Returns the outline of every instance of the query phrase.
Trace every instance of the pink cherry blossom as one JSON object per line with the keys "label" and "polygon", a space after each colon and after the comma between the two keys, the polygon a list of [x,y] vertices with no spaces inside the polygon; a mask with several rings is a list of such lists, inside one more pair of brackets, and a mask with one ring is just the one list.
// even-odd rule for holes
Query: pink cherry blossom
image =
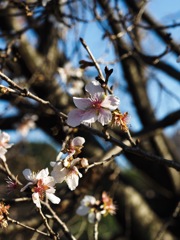
{"label": "pink cherry blossom", "polygon": [[92,81],[86,85],[85,90],[89,93],[90,97],[86,98],[83,98],[73,97],[74,104],[78,108],[73,110],[68,114],[67,124],[73,127],[75,127],[81,124],[81,123],[86,124],[91,124],[97,121],[101,123],[103,126],[111,122],[112,118],[112,113],[110,112],[116,109],[117,109],[120,102],[119,98],[116,97],[112,95],[106,95],[103,88],[101,86],[98,81]]}
{"label": "pink cherry blossom", "polygon": [[37,173],[31,172],[31,170],[29,169],[25,169],[23,172],[24,177],[30,182],[24,186],[21,190],[21,192],[25,190],[26,188],[31,187],[32,193],[33,191],[32,198],[33,201],[39,209],[41,206],[40,200],[43,200],[45,195],[52,203],[57,204],[60,202],[60,198],[54,195],[55,191],[54,184],[55,186],[55,182],[53,177],[52,176],[48,176],[49,174],[48,168],[45,169],[42,169],[41,171]]}

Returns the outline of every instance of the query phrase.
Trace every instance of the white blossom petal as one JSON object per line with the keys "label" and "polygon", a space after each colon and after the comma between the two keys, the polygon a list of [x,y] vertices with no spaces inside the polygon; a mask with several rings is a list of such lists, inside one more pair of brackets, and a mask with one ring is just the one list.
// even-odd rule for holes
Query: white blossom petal
{"label": "white blossom petal", "polygon": [[94,205],[96,202],[96,198],[95,197],[90,195],[88,195],[84,196],[84,197],[81,201],[81,205],[89,206],[90,205]]}
{"label": "white blossom petal", "polygon": [[22,173],[23,173],[23,174],[26,179],[27,180],[33,182],[37,182],[36,175],[37,174],[33,172],[29,169],[24,169]]}
{"label": "white blossom petal", "polygon": [[76,137],[72,140],[71,145],[74,146],[78,146],[78,147],[83,145],[85,143],[85,139],[82,137],[78,137],[80,136]]}
{"label": "white blossom petal", "polygon": [[6,159],[5,155],[7,151],[4,147],[0,146],[0,159],[2,159],[5,163]]}
{"label": "white blossom petal", "polygon": [[88,83],[85,87],[85,89],[89,94],[90,92],[90,94],[92,97],[95,93],[100,92],[104,92],[104,91],[99,82],[95,80],[93,80],[93,81]]}
{"label": "white blossom petal", "polygon": [[118,108],[120,102],[119,98],[115,97],[116,96],[108,95],[110,96],[106,96],[103,101],[102,100],[101,106],[108,109],[112,111]]}
{"label": "white blossom petal", "polygon": [[39,194],[35,192],[35,193],[32,194],[32,197],[33,201],[36,205],[36,207],[41,208],[40,197],[39,199]]}
{"label": "white blossom petal", "polygon": [[54,204],[59,204],[61,200],[60,198],[51,193],[48,193],[46,190],[46,197]]}
{"label": "white blossom petal", "polygon": [[84,113],[81,118],[81,122],[84,123],[91,125],[93,123],[97,121],[98,117],[98,113],[96,109],[89,109],[88,111],[84,112]]}
{"label": "white blossom petal", "polygon": [[73,97],[73,101],[75,105],[78,109],[85,110],[91,107],[92,105],[92,103],[90,99],[88,98],[83,98]]}
{"label": "white blossom petal", "polygon": [[75,127],[81,124],[82,120],[82,117],[84,113],[84,111],[79,109],[73,109],[70,113],[69,111],[67,122],[68,125],[72,127]]}
{"label": "white blossom petal", "polygon": [[88,221],[91,223],[95,223],[96,217],[96,216],[94,212],[90,212],[88,215]]}
{"label": "white blossom petal", "polygon": [[75,190],[79,183],[79,177],[82,177],[82,175],[74,165],[73,169],[71,169],[68,173],[68,175],[67,175],[65,180],[68,186],[71,191]]}
{"label": "white blossom petal", "polygon": [[41,179],[45,178],[49,175],[49,171],[47,167],[46,169],[42,169],[41,171],[37,173],[36,178],[37,179]]}
{"label": "white blossom petal", "polygon": [[101,109],[98,116],[98,120],[103,126],[109,124],[111,122],[112,118],[112,114],[110,110],[106,109]]}
{"label": "white blossom petal", "polygon": [[62,183],[65,179],[68,173],[68,169],[67,169],[62,166],[62,163],[57,163],[54,167],[51,173],[51,174],[54,178],[57,183]]}
{"label": "white blossom petal", "polygon": [[88,213],[90,209],[89,207],[83,206],[79,206],[76,211],[76,215],[77,214],[81,216],[85,216],[87,213],[88,215]]}

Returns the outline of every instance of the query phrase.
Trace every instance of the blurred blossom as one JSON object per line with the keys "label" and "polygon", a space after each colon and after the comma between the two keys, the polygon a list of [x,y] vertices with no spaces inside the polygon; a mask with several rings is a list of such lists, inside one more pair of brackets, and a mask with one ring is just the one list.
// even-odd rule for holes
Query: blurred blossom
{"label": "blurred blossom", "polygon": [[73,68],[70,62],[68,62],[62,67],[58,68],[58,72],[60,76],[61,80],[64,84],[66,84],[67,91],[72,95],[76,95],[74,94],[81,95],[83,92],[84,82],[81,80],[83,76],[83,72],[82,69],[78,68]]}
{"label": "blurred blossom", "polygon": [[63,67],[59,67],[58,70],[59,73],[63,82],[66,83],[68,82],[68,79],[75,78],[82,78],[83,74],[82,69],[78,68],[73,68],[70,62],[67,62]]}
{"label": "blurred blossom", "polygon": [[98,208],[100,202],[96,200],[96,198],[92,196],[88,195],[87,195],[81,200],[80,205],[76,211],[77,214],[81,216],[89,215],[88,216],[88,221],[91,223],[95,223],[96,221],[100,221],[101,219],[101,214]]}
{"label": "blurred blossom", "polygon": [[47,3],[51,1],[52,0],[42,0],[42,5],[44,8],[47,4]]}
{"label": "blurred blossom", "polygon": [[106,192],[103,192],[102,195],[102,202],[103,204],[101,213],[105,216],[109,214],[112,215],[114,215],[116,212],[116,207],[113,202],[113,199],[111,197],[110,198]]}
{"label": "blurred blossom", "polygon": [[41,205],[40,200],[44,200],[45,197],[51,201],[52,203],[57,204],[60,202],[60,198],[54,195],[55,191],[54,184],[55,186],[55,182],[53,177],[52,176],[48,176],[49,174],[48,168],[44,169],[41,170],[41,171],[37,173],[31,172],[31,170],[29,169],[25,169],[23,172],[24,177],[29,181],[21,190],[21,192],[30,187],[32,192],[33,192],[32,197],[33,202],[35,203],[38,208],[41,208]]}
{"label": "blurred blossom", "polygon": [[7,149],[12,148],[10,147],[14,144],[9,144],[10,139],[10,135],[8,133],[4,132],[0,132],[0,157],[5,163],[6,159],[5,155],[7,151]]}
{"label": "blurred blossom", "polygon": [[34,129],[36,127],[36,123],[35,122],[38,118],[38,116],[36,115],[25,115],[22,120],[21,123],[18,124],[17,129],[23,137],[26,137],[31,129]]}
{"label": "blurred blossom", "polygon": [[2,201],[0,204],[0,227],[2,228],[6,228],[8,226],[7,217],[7,215],[10,213],[8,211],[10,207],[9,205],[5,205]]}
{"label": "blurred blossom", "polygon": [[88,195],[87,195],[81,200],[80,205],[77,209],[76,212],[78,215],[83,216],[88,215],[88,220],[90,223],[94,223],[101,220],[101,215],[106,216],[109,214],[113,215],[114,213],[115,215],[116,208],[113,202],[112,198],[109,197],[106,192],[103,192],[102,195],[102,199],[100,200],[96,200],[96,198],[92,196]]}
{"label": "blurred blossom", "polygon": [[94,80],[86,85],[85,90],[89,93],[90,97],[86,98],[82,98],[74,97],[73,98],[74,103],[77,108],[78,109],[73,109],[68,115],[67,124],[70,126],[75,127],[81,124],[81,123],[90,125],[95,122],[98,121],[104,126],[110,123],[112,119],[112,115],[111,111],[117,109],[120,102],[120,100],[116,97],[112,95],[106,95],[103,88],[101,86],[99,82]]}
{"label": "blurred blossom", "polygon": [[68,89],[68,90],[71,95],[81,95],[83,93],[83,89],[84,85],[83,81],[79,80],[72,80],[71,84]]}
{"label": "blurred blossom", "polygon": [[10,1],[4,0],[0,0],[0,9],[4,9],[8,6],[9,2]]}

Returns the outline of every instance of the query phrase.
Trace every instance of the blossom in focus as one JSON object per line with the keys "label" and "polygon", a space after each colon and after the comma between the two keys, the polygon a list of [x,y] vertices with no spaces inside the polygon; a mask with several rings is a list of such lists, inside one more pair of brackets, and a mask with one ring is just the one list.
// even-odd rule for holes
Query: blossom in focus
{"label": "blossom in focus", "polygon": [[44,169],[41,170],[41,171],[37,173],[31,172],[31,170],[29,169],[25,169],[23,172],[24,177],[30,182],[24,186],[21,190],[21,192],[25,190],[26,188],[31,187],[31,191],[33,192],[32,197],[33,202],[35,203],[38,208],[41,208],[41,205],[40,200],[44,200],[45,197],[51,201],[52,203],[57,204],[60,202],[60,198],[54,195],[55,191],[54,184],[55,186],[55,182],[53,177],[52,176],[48,176],[49,174],[48,168]]}
{"label": "blossom in focus", "polygon": [[108,124],[111,122],[112,118],[112,114],[111,112],[118,108],[118,106],[120,102],[119,98],[116,97],[112,95],[106,95],[103,89],[98,81],[94,80],[86,85],[85,90],[89,93],[89,97],[87,98],[83,98],[73,97],[73,99],[74,103],[77,108],[78,109],[73,109],[68,115],[67,124],[70,126],[75,127],[81,124],[81,123],[86,124],[91,124],[97,121],[101,123],[103,126]]}
{"label": "blossom in focus", "polygon": [[81,200],[80,205],[77,209],[76,212],[78,215],[83,216],[88,215],[88,221],[91,223],[95,223],[96,221],[100,221],[101,219],[101,213],[98,209],[98,206],[100,202],[96,200],[96,198],[92,196],[88,195],[87,195]]}
{"label": "blossom in focus", "polygon": [[5,155],[7,151],[7,149],[8,149],[14,144],[9,144],[10,138],[9,134],[8,134],[5,132],[0,132],[0,157],[5,163],[6,159]]}
{"label": "blossom in focus", "polygon": [[[68,186],[71,191],[75,190],[79,183],[79,178],[83,177],[82,176],[82,175],[79,171],[77,166],[75,165],[80,164],[82,160],[84,164],[84,158],[78,158],[72,159],[68,157],[63,160],[61,160],[57,162],[51,162],[51,166],[53,167],[51,174],[54,178],[57,183],[61,183],[64,181],[66,182]],[[84,167],[83,165],[82,167]],[[88,165],[88,162],[87,163]]]}
{"label": "blossom in focus", "polygon": [[8,211],[10,207],[9,205],[5,205],[2,201],[0,204],[0,227],[2,228],[6,228],[8,226],[7,217],[7,215],[10,213]]}
{"label": "blossom in focus", "polygon": [[74,155],[76,156],[81,153],[81,149],[83,148],[83,144],[85,143],[85,139],[82,137],[78,136],[76,137],[69,141],[69,142],[63,151],[65,153],[67,153],[71,155],[71,156]]}
{"label": "blossom in focus", "polygon": [[[89,164],[87,159],[85,158],[80,158],[76,156],[81,153],[81,149],[83,148],[83,144],[85,143],[85,139],[82,137],[78,136],[74,138],[69,140],[65,147],[58,155],[56,159],[56,162],[51,162],[51,166],[53,167],[51,174],[54,178],[57,183],[61,183],[64,181],[66,182],[70,190],[75,190],[79,183],[79,178],[81,178],[82,174],[80,173],[79,168],[86,168]],[[67,154],[67,156],[63,159],[61,159],[63,153]]]}

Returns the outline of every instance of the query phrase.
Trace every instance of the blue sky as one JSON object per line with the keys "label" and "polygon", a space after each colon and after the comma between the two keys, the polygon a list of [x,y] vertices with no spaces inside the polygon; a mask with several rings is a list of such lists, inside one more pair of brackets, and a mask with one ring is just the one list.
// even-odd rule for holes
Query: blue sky
{"label": "blue sky", "polygon": [[[111,43],[107,40],[102,41],[102,34],[99,34],[100,27],[98,27],[94,22],[81,29],[77,29],[76,34],[77,38],[76,41],[79,41],[79,37],[83,37],[89,46],[94,55],[96,59],[100,59],[107,62],[114,59],[113,54]],[[170,24],[176,22],[180,22],[180,0],[152,0],[147,3],[146,9],[149,9],[152,16],[160,22],[164,24]],[[112,77],[112,78],[117,84],[118,88],[116,88],[115,94],[119,95],[121,99],[121,110],[130,112],[131,118],[131,126],[134,131],[140,130],[141,126],[136,116],[135,110],[133,109],[131,100],[124,90],[125,84],[122,80],[123,76],[118,64],[117,66],[113,66],[114,71]],[[159,97],[160,91],[154,91],[155,85],[155,81],[152,80],[149,84],[149,95],[153,106],[156,107],[156,112],[157,118],[161,119],[163,117],[170,111],[174,111],[180,108],[180,104],[176,100],[171,98],[171,102],[169,102],[167,93],[160,94],[163,95]],[[158,71],[157,75],[158,79],[173,93],[180,93],[180,85],[169,77],[165,75]],[[145,37],[145,47],[147,44],[147,51],[149,51],[148,49],[155,55],[159,54],[163,49],[161,49],[161,43],[159,39],[154,39],[153,35],[151,36]],[[170,53],[163,59],[168,61],[173,65],[180,69],[180,65],[176,61],[176,56]],[[180,33],[179,28],[172,28],[167,31],[172,33],[172,37],[180,44]],[[42,135],[41,131],[36,131],[36,139],[44,139],[44,135]],[[75,66],[78,66],[79,59],[77,54],[73,60]],[[87,54],[85,50],[81,47],[82,56],[87,60]],[[154,45],[149,49],[149,37],[151,37]],[[34,131],[32,131],[29,136],[32,141],[34,138]],[[172,134],[172,128],[167,128],[166,131],[168,134]],[[69,50],[69,55],[72,51],[72,47],[70,44],[67,49]],[[74,37],[75,32],[73,30],[69,36]],[[159,53],[154,52],[153,49],[159,49]],[[0,45],[3,46],[3,40],[2,42],[0,38]],[[180,124],[177,124],[176,128],[180,128]],[[164,102],[166,107],[160,107],[164,105]],[[32,37],[32,41],[36,40]]]}

